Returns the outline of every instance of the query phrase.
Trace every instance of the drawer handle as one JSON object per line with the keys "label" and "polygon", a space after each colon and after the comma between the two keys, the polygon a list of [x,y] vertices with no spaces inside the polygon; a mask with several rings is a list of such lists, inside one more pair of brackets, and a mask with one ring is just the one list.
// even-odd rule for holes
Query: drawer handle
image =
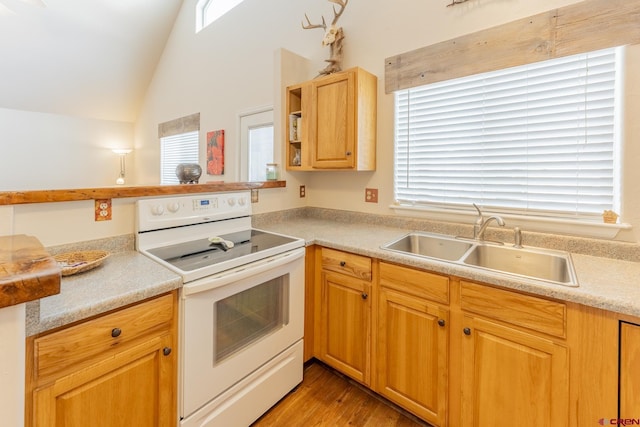
{"label": "drawer handle", "polygon": [[444,325],[446,324],[444,319],[439,319],[438,321],[438,325],[442,327],[446,326]]}
{"label": "drawer handle", "polygon": [[171,354],[172,350],[170,347],[165,347],[164,346],[163,351],[164,356],[167,356]]}
{"label": "drawer handle", "polygon": [[345,261],[340,261],[340,265],[341,267],[345,267],[346,263]]}
{"label": "drawer handle", "polygon": [[113,328],[111,332],[111,336],[114,338],[116,338],[120,336],[122,332],[120,328]]}
{"label": "drawer handle", "polygon": [[368,294],[365,292],[364,291],[361,295],[362,299],[365,300],[368,298]]}
{"label": "drawer handle", "polygon": [[463,330],[463,333],[468,336],[471,335],[471,329],[467,327],[466,326]]}

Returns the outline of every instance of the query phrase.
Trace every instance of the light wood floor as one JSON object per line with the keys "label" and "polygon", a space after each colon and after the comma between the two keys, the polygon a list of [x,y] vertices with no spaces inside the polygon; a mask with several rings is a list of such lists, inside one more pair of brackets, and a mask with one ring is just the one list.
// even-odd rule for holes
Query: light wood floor
{"label": "light wood floor", "polygon": [[358,427],[423,427],[429,425],[419,421],[411,416],[402,413],[380,398],[365,390],[351,381],[334,372],[321,363],[315,362],[305,367],[303,382],[253,424],[253,427],[299,427],[324,426],[339,427],[343,426]]}

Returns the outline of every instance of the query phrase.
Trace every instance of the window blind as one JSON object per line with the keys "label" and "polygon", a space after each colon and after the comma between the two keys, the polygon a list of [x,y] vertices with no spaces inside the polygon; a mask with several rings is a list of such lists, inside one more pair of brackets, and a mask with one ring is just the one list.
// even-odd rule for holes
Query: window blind
{"label": "window blind", "polygon": [[614,206],[615,144],[616,48],[516,67],[395,92],[395,196],[398,203],[437,205],[441,207],[469,206],[473,203],[507,212],[549,216],[591,218]]}
{"label": "window blind", "polygon": [[160,139],[161,145],[161,184],[178,184],[179,180],[176,175],[175,170],[179,163],[198,163],[198,146],[199,130],[165,137]]}

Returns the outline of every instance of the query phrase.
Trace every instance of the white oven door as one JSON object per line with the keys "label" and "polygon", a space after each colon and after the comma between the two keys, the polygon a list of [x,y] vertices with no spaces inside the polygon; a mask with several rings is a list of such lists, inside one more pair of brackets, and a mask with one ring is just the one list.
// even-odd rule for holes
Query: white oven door
{"label": "white oven door", "polygon": [[304,247],[280,255],[185,284],[182,290],[181,331],[182,350],[181,369],[182,395],[181,416],[185,418],[301,339],[303,335],[304,309]]}

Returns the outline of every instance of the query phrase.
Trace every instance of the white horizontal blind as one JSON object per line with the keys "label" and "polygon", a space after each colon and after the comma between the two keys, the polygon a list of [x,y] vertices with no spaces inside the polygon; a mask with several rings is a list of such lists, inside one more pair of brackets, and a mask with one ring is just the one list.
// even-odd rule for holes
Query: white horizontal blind
{"label": "white horizontal blind", "polygon": [[602,215],[603,210],[614,208],[614,165],[616,48],[563,58],[433,84],[396,92],[395,131],[395,196],[398,203],[423,204],[451,207],[469,206],[473,203],[507,212],[575,218],[589,218]]}
{"label": "white horizontal blind", "polygon": [[179,180],[176,175],[175,170],[179,163],[198,163],[198,144],[199,130],[160,138],[161,146],[161,184],[179,184]]}

